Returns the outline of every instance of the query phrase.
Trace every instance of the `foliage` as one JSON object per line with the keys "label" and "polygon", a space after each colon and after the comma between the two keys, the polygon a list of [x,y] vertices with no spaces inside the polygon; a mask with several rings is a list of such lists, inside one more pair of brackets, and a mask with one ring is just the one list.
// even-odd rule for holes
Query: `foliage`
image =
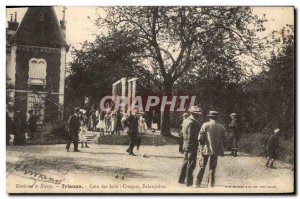
{"label": "foliage", "polygon": [[[188,7],[105,7],[106,17],[99,17],[96,23],[100,28],[104,27],[108,28],[109,33],[126,29],[133,35],[135,35],[139,43],[143,44],[143,51],[136,52],[146,60],[153,74],[161,79],[164,87],[164,95],[171,96],[174,83],[188,73],[193,73],[197,70],[204,71],[209,69],[209,74],[216,74],[220,77],[229,77],[231,73],[241,69],[241,65],[238,61],[240,56],[248,56],[250,61],[257,60],[259,54],[262,47],[261,43],[255,35],[257,28],[262,26],[265,19],[260,19],[252,14],[251,8],[247,7],[196,7],[192,6]],[[165,135],[170,135],[170,120],[169,115],[166,111],[162,113],[162,133]]]}
{"label": "foliage", "polygon": [[74,61],[70,63],[69,74],[66,80],[66,95],[67,101],[73,102],[73,104],[67,104],[66,109],[73,110],[74,106],[79,106],[83,102],[83,98],[86,96],[90,97],[93,102],[99,103],[100,99],[106,95],[111,95],[112,86],[111,85],[122,77],[139,77],[139,86],[146,92],[155,88],[153,85],[156,79],[148,70],[141,66],[143,63],[136,62],[134,54],[138,51],[142,51],[143,50],[136,41],[136,37],[125,31],[120,31],[118,32],[114,32],[107,36],[98,36],[94,42],[85,42],[80,50],[73,49],[72,53]]}

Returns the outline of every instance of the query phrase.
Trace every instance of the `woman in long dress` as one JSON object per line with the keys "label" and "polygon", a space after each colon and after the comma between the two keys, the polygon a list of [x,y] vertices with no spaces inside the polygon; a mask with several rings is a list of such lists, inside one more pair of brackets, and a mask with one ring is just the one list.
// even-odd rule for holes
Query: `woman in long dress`
{"label": "woman in long dress", "polygon": [[138,122],[139,123],[138,128],[138,132],[139,130],[140,135],[147,133],[146,132],[147,127],[145,119],[143,115],[141,115]]}

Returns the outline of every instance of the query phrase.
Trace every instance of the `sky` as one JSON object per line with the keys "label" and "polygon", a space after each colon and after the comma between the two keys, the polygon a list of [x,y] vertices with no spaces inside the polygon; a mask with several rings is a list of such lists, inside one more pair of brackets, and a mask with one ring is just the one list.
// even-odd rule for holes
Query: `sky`
{"label": "sky", "polygon": [[[94,24],[94,22],[98,15],[104,15],[102,7],[77,6],[68,6],[66,10],[66,19],[67,23],[66,38],[68,44],[78,49],[84,41],[93,41],[95,37],[94,35],[100,32]],[[294,24],[294,15],[293,7],[253,7],[253,13],[259,16],[263,16],[265,13],[268,21],[265,25],[266,31],[262,34],[269,34],[273,30],[279,30],[287,24]],[[27,9],[28,8],[6,8],[6,15],[8,21],[11,14],[18,13],[18,21],[21,21]],[[56,14],[59,20],[62,19],[62,13],[63,7],[55,7]],[[73,61],[70,53],[67,53],[67,62]]]}

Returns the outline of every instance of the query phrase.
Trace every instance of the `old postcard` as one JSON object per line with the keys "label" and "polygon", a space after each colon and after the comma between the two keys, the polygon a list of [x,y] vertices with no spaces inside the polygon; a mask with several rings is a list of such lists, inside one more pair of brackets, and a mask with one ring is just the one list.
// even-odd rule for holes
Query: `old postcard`
{"label": "old postcard", "polygon": [[165,194],[176,193],[188,194],[233,193],[275,193],[290,194],[295,192],[295,150],[294,98],[295,94],[294,7],[198,6],[114,6],[98,7],[76,6],[6,7],[6,187],[8,193],[113,193]]}

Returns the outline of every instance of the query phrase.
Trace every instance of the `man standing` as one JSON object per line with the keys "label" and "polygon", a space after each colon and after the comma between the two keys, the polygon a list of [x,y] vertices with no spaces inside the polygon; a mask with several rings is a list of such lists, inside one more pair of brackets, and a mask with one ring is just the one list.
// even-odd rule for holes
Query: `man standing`
{"label": "man standing", "polygon": [[240,132],[238,126],[237,119],[237,115],[236,113],[232,113],[230,116],[231,118],[231,122],[229,124],[230,137],[231,145],[231,151],[232,149],[231,155],[234,155],[232,156],[237,157],[237,151],[238,141],[240,136]]}
{"label": "man standing", "polygon": [[129,142],[129,146],[127,150],[125,151],[129,153],[129,155],[135,156],[134,152],[133,154],[133,149],[136,143],[137,136],[138,132],[138,123],[139,119],[138,114],[138,109],[134,109],[131,115],[123,120],[124,126],[128,128],[127,132],[128,134]]}
{"label": "man standing", "polygon": [[218,156],[224,156],[224,143],[226,138],[225,135],[225,130],[224,126],[217,122],[218,117],[219,113],[216,111],[209,111],[211,112],[207,115],[210,119],[209,122],[204,123],[201,128],[198,139],[199,141],[200,147],[199,147],[201,155],[199,162],[200,166],[200,168],[196,181],[196,187],[200,187],[203,177],[205,170],[205,168],[209,160],[209,187],[214,187],[215,181],[215,172],[217,164],[218,158]]}
{"label": "man standing", "polygon": [[193,172],[195,168],[196,164],[197,152],[198,146],[198,142],[197,140],[200,128],[199,119],[202,114],[200,107],[196,106],[192,106],[188,111],[189,111],[190,115],[187,119],[184,120],[182,129],[183,139],[183,144],[182,148],[184,153],[184,161],[181,170],[179,181],[180,184],[186,184],[186,186],[192,186],[193,184]]}
{"label": "man standing", "polygon": [[80,121],[79,114],[80,110],[77,106],[74,110],[74,114],[70,116],[69,120],[68,121],[68,128],[69,130],[68,135],[67,145],[66,148],[68,153],[70,147],[72,141],[74,145],[74,152],[79,152],[78,148],[78,144],[79,136],[78,136],[80,128]]}

